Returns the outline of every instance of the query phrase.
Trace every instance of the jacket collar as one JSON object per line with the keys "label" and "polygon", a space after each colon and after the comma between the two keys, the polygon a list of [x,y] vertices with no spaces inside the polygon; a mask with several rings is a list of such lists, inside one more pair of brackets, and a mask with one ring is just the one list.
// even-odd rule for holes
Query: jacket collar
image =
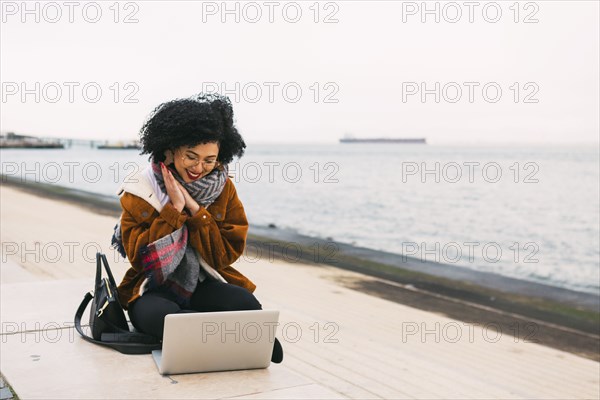
{"label": "jacket collar", "polygon": [[[155,208],[159,212],[162,210],[163,206],[159,198],[159,194],[155,192],[155,189],[152,181],[151,181],[153,174],[148,174],[147,169],[140,169],[133,175],[126,178],[117,191],[117,195],[121,196],[124,192],[128,192],[137,196],[143,199]],[[150,169],[150,166],[146,167]]]}

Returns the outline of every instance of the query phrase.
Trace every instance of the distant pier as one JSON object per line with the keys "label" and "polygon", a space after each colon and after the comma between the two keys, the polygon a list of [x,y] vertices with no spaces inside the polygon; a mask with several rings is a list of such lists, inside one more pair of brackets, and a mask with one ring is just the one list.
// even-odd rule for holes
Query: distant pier
{"label": "distant pier", "polygon": [[0,135],[0,148],[11,149],[59,149],[70,148],[74,146],[89,146],[90,148],[105,149],[142,149],[139,140],[121,140],[117,141],[101,140],[91,140],[67,138],[49,137],[41,137],[20,135],[10,131],[5,134]]}
{"label": "distant pier", "polygon": [[64,144],[57,140],[43,140],[37,137],[30,136],[18,135],[12,132],[9,132],[5,135],[0,136],[0,148],[22,148],[45,149],[60,149],[64,148]]}

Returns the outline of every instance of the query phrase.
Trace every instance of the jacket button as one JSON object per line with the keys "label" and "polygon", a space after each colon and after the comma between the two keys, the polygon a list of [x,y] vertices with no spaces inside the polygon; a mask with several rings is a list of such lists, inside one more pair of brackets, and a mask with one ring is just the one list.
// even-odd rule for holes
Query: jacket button
{"label": "jacket button", "polygon": [[148,216],[148,212],[147,211],[143,211],[141,215],[142,215],[142,217],[146,218]]}
{"label": "jacket button", "polygon": [[206,215],[203,215],[202,218],[205,219],[206,219]]}
{"label": "jacket button", "polygon": [[221,218],[222,216],[223,215],[219,213],[217,214],[216,215],[217,218]]}

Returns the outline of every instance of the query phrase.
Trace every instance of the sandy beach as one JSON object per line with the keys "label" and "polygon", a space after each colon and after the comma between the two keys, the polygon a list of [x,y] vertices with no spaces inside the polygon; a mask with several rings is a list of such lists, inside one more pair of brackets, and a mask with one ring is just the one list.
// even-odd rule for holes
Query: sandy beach
{"label": "sandy beach", "polygon": [[[130,357],[85,342],[75,335],[69,340],[45,341],[23,340],[23,332],[49,332],[48,322],[69,323],[84,293],[93,287],[95,251],[105,252],[118,282],[130,264],[109,247],[112,229],[121,211],[114,200],[71,190],[4,181],[1,192],[2,265],[0,279],[2,333],[1,374],[21,398],[60,397],[64,398],[131,397],[133,392],[124,383],[131,378],[147,383],[135,396],[170,398],[184,397],[289,398],[298,397],[327,398],[597,398],[600,393],[599,320],[593,297],[479,274],[448,275],[435,265],[393,265],[397,260],[391,255],[341,245],[333,258],[317,258],[308,250],[293,259],[283,251],[290,242],[300,249],[311,240],[288,233],[251,228],[247,254],[234,265],[257,284],[256,295],[266,308],[280,309],[285,361],[264,371],[240,371],[233,373],[199,374],[173,377],[178,386],[157,374],[150,356]],[[129,360],[140,369],[132,376],[127,374]],[[102,366],[93,363],[94,358],[104,360]],[[43,378],[31,380],[32,373]],[[63,325],[58,330],[73,330]],[[106,380],[113,382],[107,389]]]}

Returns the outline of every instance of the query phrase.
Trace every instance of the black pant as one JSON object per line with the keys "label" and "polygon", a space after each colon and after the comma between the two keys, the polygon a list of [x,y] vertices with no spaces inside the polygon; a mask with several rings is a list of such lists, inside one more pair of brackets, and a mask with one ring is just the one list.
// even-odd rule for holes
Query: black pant
{"label": "black pant", "polygon": [[129,305],[128,312],[131,322],[137,330],[159,338],[163,338],[164,321],[166,314],[189,312],[207,312],[222,311],[255,310],[262,309],[262,306],[252,293],[242,287],[214,280],[207,279],[198,284],[190,299],[191,309],[186,309],[179,307],[172,294],[159,288],[146,292]]}

